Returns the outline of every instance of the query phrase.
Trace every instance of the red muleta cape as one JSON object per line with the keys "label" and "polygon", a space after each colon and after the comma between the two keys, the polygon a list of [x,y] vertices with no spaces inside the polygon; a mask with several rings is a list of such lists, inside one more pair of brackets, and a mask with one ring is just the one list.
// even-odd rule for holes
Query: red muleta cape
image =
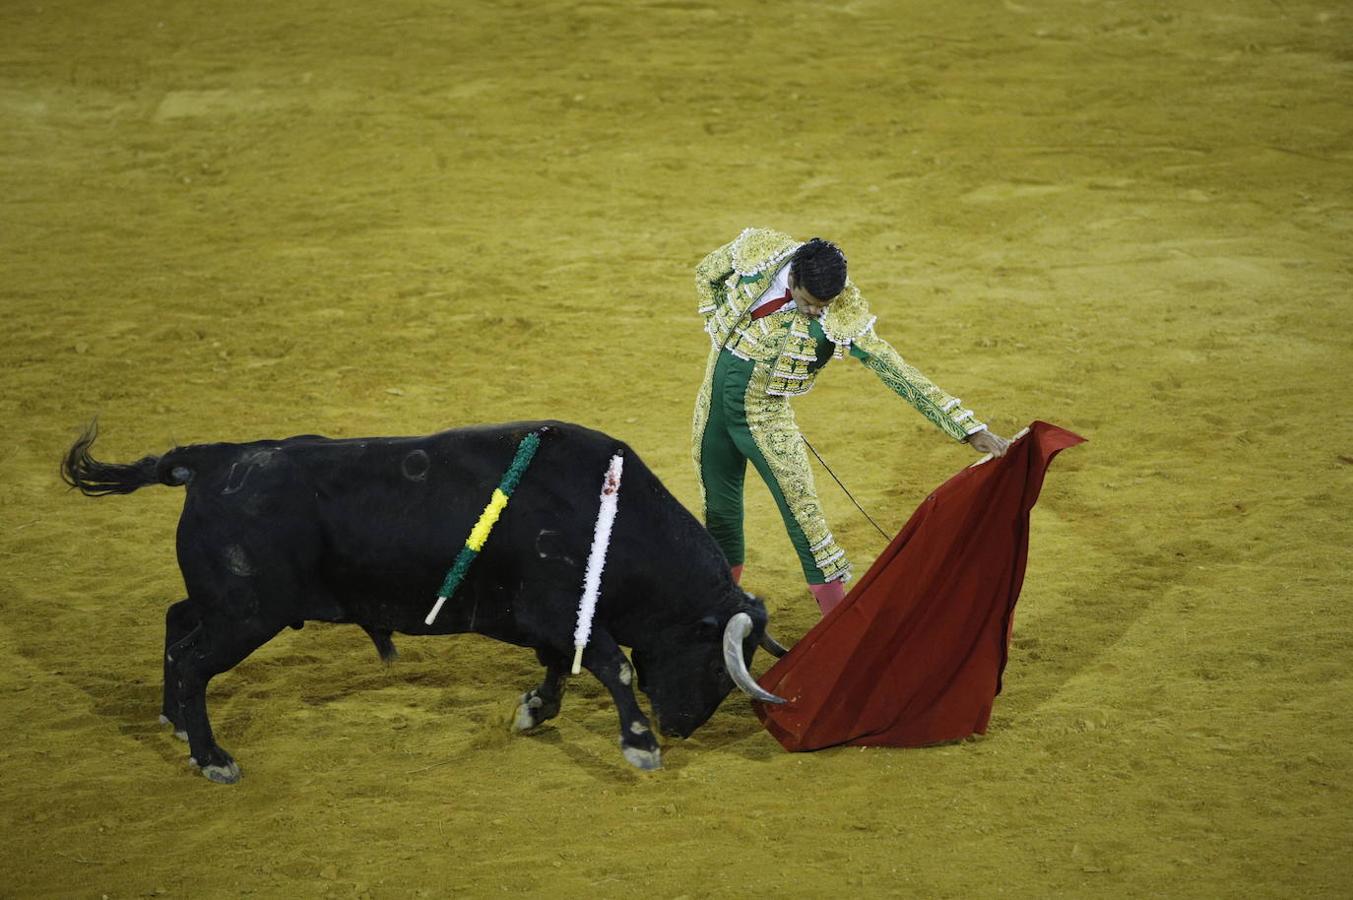
{"label": "red muleta cape", "polygon": [[758,681],[764,688],[790,701],[783,706],[755,703],[756,713],[770,733],[789,751],[815,750],[836,745],[920,746],[985,732],[1006,660],[1014,608],[1022,585],[1027,559],[1029,518],[1053,456],[1085,439],[1041,420],[1011,446],[1006,456],[962,471],[934,491],[845,598]]}

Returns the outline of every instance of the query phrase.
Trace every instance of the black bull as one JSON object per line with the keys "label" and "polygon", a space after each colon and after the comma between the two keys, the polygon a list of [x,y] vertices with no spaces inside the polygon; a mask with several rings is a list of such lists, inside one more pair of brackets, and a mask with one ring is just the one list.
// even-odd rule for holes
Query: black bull
{"label": "black bull", "polygon": [[[97,432],[92,425],[67,452],[61,468],[66,481],[88,495],[127,493],[152,483],[187,486],[177,534],[177,554],[188,597],[170,606],[166,618],[163,719],[188,740],[192,759],[212,781],[234,782],[240,767],[214,740],[204,697],[209,679],[232,668],[286,627],[312,620],[361,625],[385,658],[393,657],[392,631],[417,635],[474,632],[534,650],[546,671],[542,682],[522,696],[512,727],[526,732],[557,715],[572,655],[575,620],[605,472],[613,453],[625,455],[623,482],[590,639],[581,663],[609,690],[619,712],[621,749],[629,762],[644,769],[660,766],[660,748],[630,686],[636,672],[664,735],[685,737],[707,720],[735,685],[766,701],[779,701],[756,686],[745,666],[758,645],[779,649],[767,635],[764,603],[737,587],[714,540],[627,446],[604,434],[567,423],[541,422],[463,428],[421,437],[334,440],[312,435],[260,442],[192,445],[124,465],[100,463],[88,454]],[[464,580],[430,627],[424,623],[444,577],[526,433],[543,435],[538,452]],[[631,647],[632,668],[620,646]]]}

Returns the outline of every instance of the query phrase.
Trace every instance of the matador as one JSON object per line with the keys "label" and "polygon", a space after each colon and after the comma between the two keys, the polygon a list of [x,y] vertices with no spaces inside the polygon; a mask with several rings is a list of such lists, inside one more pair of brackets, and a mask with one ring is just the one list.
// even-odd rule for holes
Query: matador
{"label": "matador", "polygon": [[852,567],[825,520],[790,400],[811,390],[819,371],[833,358],[853,355],[944,433],[984,454],[1003,455],[1009,444],[916,369],[874,331],[875,318],[847,273],[846,259],[837,246],[818,237],[804,243],[771,229],[748,228],[732,241],[709,254],[696,267],[696,285],[711,349],[694,412],[692,450],[701,486],[706,526],[722,549],[736,579],[741,579],[745,558],[743,491],[746,462],[750,461],[766,483],[778,507],[808,584],[824,616],[843,598]]}

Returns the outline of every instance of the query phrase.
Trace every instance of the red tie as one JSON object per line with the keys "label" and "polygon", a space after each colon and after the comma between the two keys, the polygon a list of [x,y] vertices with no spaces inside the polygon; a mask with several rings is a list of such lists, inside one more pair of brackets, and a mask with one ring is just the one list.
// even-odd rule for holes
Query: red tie
{"label": "red tie", "polygon": [[773,300],[767,302],[753,311],[751,317],[753,320],[761,318],[775,312],[788,303],[792,301],[792,291],[786,290],[785,294],[780,298]]}

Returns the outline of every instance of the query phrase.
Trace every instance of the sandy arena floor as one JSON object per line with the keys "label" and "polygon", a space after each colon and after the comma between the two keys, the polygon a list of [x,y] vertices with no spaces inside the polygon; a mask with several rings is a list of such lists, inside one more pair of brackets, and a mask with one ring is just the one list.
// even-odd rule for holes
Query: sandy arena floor
{"label": "sandy arena floor", "polygon": [[[0,7],[0,421],[0,655],[0,895],[18,897],[392,897],[537,893],[573,897],[1348,896],[1353,875],[1350,564],[1353,224],[1353,11],[1339,2],[704,2],[700,0],[211,4],[25,0]],[[161,488],[95,501],[67,491],[56,463],[84,421],[101,416],[100,458],[125,461],[181,443],[280,436],[408,434],[485,421],[557,416],[606,429],[631,442],[688,507],[699,501],[688,453],[689,412],[708,343],[693,312],[692,265],[751,223],[840,241],[888,339],[1006,435],[1041,417],[1091,438],[1055,463],[1038,510],[1005,690],[986,738],[928,750],[783,753],[735,695],[691,741],[666,743],[664,771],[641,775],[619,757],[611,701],[591,678],[578,678],[557,722],[538,736],[511,737],[505,723],[518,693],[539,679],[532,654],[475,637],[399,640],[404,660],[385,670],[357,628],[315,625],[283,635],[212,685],[213,724],[246,773],[234,788],[211,784],[186,766],[186,748],[157,725],[164,607],[183,595],[171,544],[182,492]],[[895,531],[931,488],[972,460],[852,362],[836,362],[797,409],[808,436],[876,518]],[[765,597],[781,637],[797,638],[816,618],[765,489],[752,487],[748,586]],[[862,567],[884,543],[828,478],[818,479],[835,528]]]}

